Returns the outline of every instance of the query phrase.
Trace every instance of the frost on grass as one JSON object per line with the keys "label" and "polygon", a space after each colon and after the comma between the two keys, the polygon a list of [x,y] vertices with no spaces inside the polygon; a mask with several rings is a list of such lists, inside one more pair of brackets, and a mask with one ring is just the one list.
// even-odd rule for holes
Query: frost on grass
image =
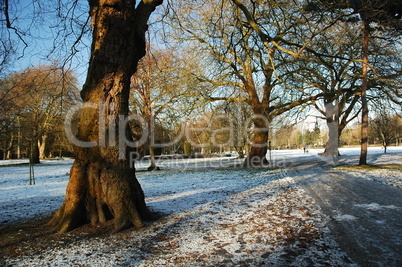
{"label": "frost on grass", "polygon": [[384,209],[400,209],[397,206],[393,205],[386,205],[388,206],[381,205],[377,203],[372,203],[368,204],[358,204],[355,206],[359,207],[364,208],[368,210],[374,211],[378,211]]}
{"label": "frost on grass", "polygon": [[336,216],[335,219],[335,220],[340,221],[354,221],[359,219],[355,216],[347,214],[340,214]]}
{"label": "frost on grass", "polygon": [[[379,182],[396,187],[402,189],[402,168],[401,164],[402,160],[401,153],[401,147],[391,147],[388,151],[389,153],[384,154],[381,148],[369,148],[369,153],[368,162],[372,166],[360,168],[357,166],[358,162],[358,158],[357,156],[359,151],[355,149],[341,149],[341,154],[346,155],[342,161],[342,164],[353,167],[340,168],[339,170],[363,179],[375,181]],[[355,155],[353,156],[346,156],[348,155]]]}
{"label": "frost on grass", "polygon": [[64,161],[45,161],[40,165],[35,166],[34,170],[35,174],[35,185],[29,185],[29,166],[25,165],[15,165],[7,166],[6,163],[13,164],[16,162],[0,161],[0,225],[24,221],[28,219],[48,216],[56,210],[60,206],[63,201],[67,184],[69,171],[73,160],[66,160]]}
{"label": "frost on grass", "polygon": [[[362,170],[356,169],[352,170],[347,170],[348,174],[355,175],[353,176],[368,180],[375,181],[392,186],[402,189],[402,169],[372,169],[374,170],[366,169]],[[346,170],[339,170],[342,171],[346,172]]]}
{"label": "frost on grass", "polygon": [[[240,187],[228,187],[235,182],[229,178],[237,173],[230,172],[225,175],[221,172],[216,172],[215,175],[221,175],[222,183],[226,179],[227,191],[223,191],[219,182],[211,187],[225,193],[219,194],[213,190],[200,189],[199,196],[194,192],[184,193],[178,188],[165,195],[166,199],[153,197],[153,201],[173,201],[175,193],[179,199],[185,196],[187,205],[177,203],[177,211],[140,230],[123,232],[104,238],[97,238],[76,242],[69,245],[51,248],[37,255],[31,255],[16,259],[7,259],[7,265],[26,266],[54,265],[125,266],[236,266],[286,265],[301,266],[321,265],[344,266],[350,264],[345,254],[339,250],[313,200],[290,178],[280,172],[254,173],[254,180],[254,186],[240,190],[245,187],[239,179]],[[149,182],[157,182],[152,177],[148,177]]]}
{"label": "frost on grass", "polygon": [[[338,247],[327,227],[327,219],[309,195],[283,170],[272,171],[261,169],[234,170],[227,167],[234,162],[227,159],[221,162],[215,161],[212,168],[197,169],[200,164],[209,164],[206,159],[196,161],[188,159],[185,163],[189,169],[183,170],[183,162],[163,162],[172,169],[155,172],[138,172],[137,176],[147,197],[146,201],[153,211],[166,213],[163,218],[139,230],[132,229],[106,237],[81,238],[71,243],[63,243],[47,248],[37,253],[31,253],[28,247],[19,247],[16,252],[19,256],[0,261],[0,265],[13,266],[270,266],[348,266],[353,265],[346,256]],[[0,222],[12,223],[28,217],[36,216],[58,209],[63,199],[68,177],[69,164],[49,164],[36,167],[37,186],[33,187],[27,185],[29,169],[25,166],[0,167]],[[401,184],[401,173],[397,170],[380,170],[376,173],[363,171],[339,170],[368,179],[374,179],[394,185]],[[301,151],[273,151],[273,160],[288,159],[297,160],[300,156],[315,158],[313,151],[306,155]],[[390,153],[386,155],[380,154],[370,158],[374,164],[400,164],[400,154]],[[354,156],[355,152],[348,150],[341,153],[346,163],[357,164],[359,158]],[[372,210],[395,208],[391,206],[381,206],[376,203],[361,204],[360,208]],[[352,219],[359,223],[359,218],[339,213],[338,220]],[[385,220],[376,220],[376,224],[384,224]]]}
{"label": "frost on grass", "polygon": [[292,185],[293,181],[289,178],[284,178],[232,196],[226,201],[221,201],[207,204],[196,210],[190,211],[177,221],[169,231],[162,234],[153,247],[153,253],[140,262],[138,266],[159,265],[190,264],[195,266],[214,265],[269,265],[290,264],[298,266],[316,264],[345,264],[345,255],[339,251],[329,235],[320,216],[314,211],[313,202],[308,198],[303,190]]}

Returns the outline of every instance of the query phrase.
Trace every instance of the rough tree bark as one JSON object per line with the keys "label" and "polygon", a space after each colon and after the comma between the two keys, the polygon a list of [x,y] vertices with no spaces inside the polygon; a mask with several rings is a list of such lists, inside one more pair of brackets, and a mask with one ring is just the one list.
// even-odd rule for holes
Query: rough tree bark
{"label": "rough tree bark", "polygon": [[97,224],[109,221],[113,223],[116,231],[132,226],[141,227],[144,220],[150,219],[152,215],[146,206],[142,189],[135,176],[135,169],[130,164],[128,154],[133,148],[127,146],[128,142],[124,142],[125,158],[121,158],[121,140],[130,140],[131,136],[130,128],[123,125],[128,115],[128,104],[130,85],[130,78],[135,71],[139,60],[145,55],[145,34],[149,17],[162,0],[143,0],[137,5],[135,0],[89,0],[93,31],[93,37],[90,62],[86,81],[81,94],[83,101],[92,107],[82,109],[76,139],[87,142],[92,142],[97,145],[89,147],[75,146],[76,157],[70,173],[70,177],[64,202],[49,223],[53,227],[60,232],[66,232],[86,223]]}
{"label": "rough tree bark", "polygon": [[258,167],[263,166],[269,164],[269,163],[266,157],[268,149],[268,134],[263,132],[263,131],[258,130],[254,130],[253,137],[253,139],[249,153],[243,163],[244,168],[245,167]]}
{"label": "rough tree bark", "polygon": [[370,30],[370,24],[367,19],[363,19],[363,34],[362,63],[362,86],[361,91],[362,113],[361,138],[361,152],[359,161],[359,165],[367,165],[368,136],[369,134],[368,125],[369,113],[367,100],[368,78],[368,60],[369,52]]}
{"label": "rough tree bark", "polygon": [[269,164],[266,155],[267,155],[268,147],[269,129],[269,125],[268,116],[264,115],[265,113],[258,110],[259,109],[254,109],[255,114],[253,121],[254,127],[253,134],[253,138],[250,150],[246,158],[243,162],[243,167],[250,167],[263,166]]}

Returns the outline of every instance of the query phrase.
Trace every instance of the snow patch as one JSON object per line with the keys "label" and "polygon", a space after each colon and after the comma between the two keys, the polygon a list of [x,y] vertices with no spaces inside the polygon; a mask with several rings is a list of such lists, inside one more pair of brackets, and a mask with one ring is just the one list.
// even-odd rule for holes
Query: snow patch
{"label": "snow patch", "polygon": [[368,204],[356,204],[355,206],[363,208],[374,211],[378,211],[384,209],[400,209],[397,206],[393,205],[383,206],[377,203],[372,203]]}
{"label": "snow patch", "polygon": [[349,222],[352,221],[358,220],[358,218],[352,215],[346,214],[340,214],[342,215],[337,215],[335,218],[335,220],[340,222],[345,221]]}

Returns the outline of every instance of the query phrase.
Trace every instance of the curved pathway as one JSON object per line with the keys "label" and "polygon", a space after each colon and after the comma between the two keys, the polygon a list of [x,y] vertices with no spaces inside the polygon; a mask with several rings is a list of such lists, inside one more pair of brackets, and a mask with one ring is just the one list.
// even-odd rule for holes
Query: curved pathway
{"label": "curved pathway", "polygon": [[329,220],[329,228],[341,247],[355,263],[361,266],[402,266],[402,190],[376,181],[369,180],[351,175],[330,165],[319,158],[309,158],[309,161],[297,161],[287,170],[288,175],[292,177],[306,189],[320,207],[323,213]]}

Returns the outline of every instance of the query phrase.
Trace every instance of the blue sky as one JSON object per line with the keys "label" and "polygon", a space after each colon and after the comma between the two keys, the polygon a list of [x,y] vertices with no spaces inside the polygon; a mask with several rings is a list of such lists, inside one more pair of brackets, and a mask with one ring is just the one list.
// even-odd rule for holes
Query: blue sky
{"label": "blue sky", "polygon": [[[32,66],[47,65],[57,62],[60,66],[65,62],[67,68],[71,68],[79,81],[80,87],[84,82],[86,77],[86,73],[89,56],[90,38],[87,34],[75,47],[77,53],[72,57],[70,57],[73,45],[81,33],[82,25],[84,25],[88,16],[87,0],[79,0],[77,6],[72,6],[72,1],[65,0],[59,1],[37,0],[17,0],[15,1],[10,1],[9,14],[11,24],[16,30],[10,29],[5,31],[5,27],[3,25],[2,33],[3,37],[9,36],[13,43],[13,47],[16,51],[16,58],[11,62],[9,70],[16,72]],[[57,5],[61,2],[61,6]],[[61,30],[64,26],[65,30]],[[66,58],[70,59],[66,62]]]}

